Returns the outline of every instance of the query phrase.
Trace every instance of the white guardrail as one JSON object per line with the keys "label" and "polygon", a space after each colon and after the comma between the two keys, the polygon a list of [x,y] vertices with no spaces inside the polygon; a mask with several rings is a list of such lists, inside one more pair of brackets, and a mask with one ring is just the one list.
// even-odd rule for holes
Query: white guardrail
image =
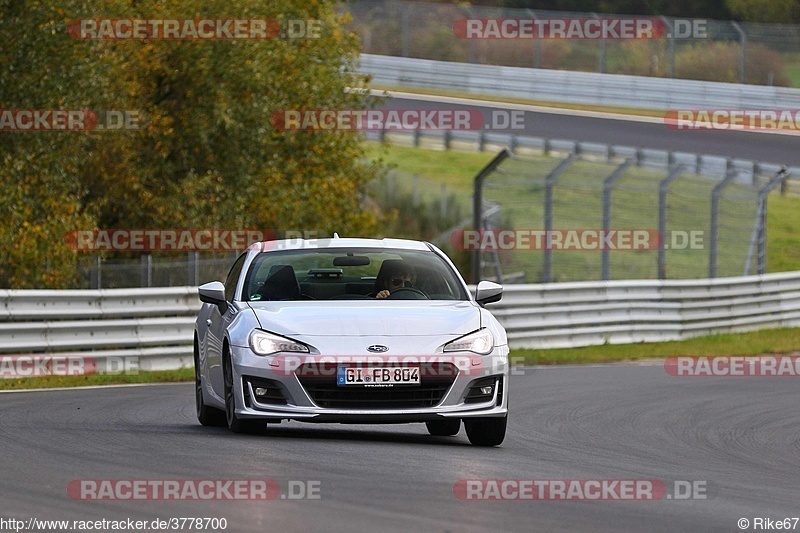
{"label": "white guardrail", "polygon": [[365,54],[360,54],[361,72],[372,76],[374,84],[395,87],[413,87],[461,91],[474,94],[512,97],[555,102],[618,106],[661,110],[676,109],[796,109],[800,96],[800,89],[778,87],[624,75],[567,71],[451,62]]}
{"label": "white guardrail", "polygon": [[[502,301],[489,307],[506,328],[512,348],[549,348],[678,340],[700,335],[800,325],[800,271],[744,277],[691,280],[642,280],[515,285],[506,285]],[[192,366],[192,327],[200,304],[195,287],[172,288],[42,291],[36,290],[0,290],[0,361],[14,355],[49,354],[78,354],[96,359],[137,357],[140,370],[159,370]]]}

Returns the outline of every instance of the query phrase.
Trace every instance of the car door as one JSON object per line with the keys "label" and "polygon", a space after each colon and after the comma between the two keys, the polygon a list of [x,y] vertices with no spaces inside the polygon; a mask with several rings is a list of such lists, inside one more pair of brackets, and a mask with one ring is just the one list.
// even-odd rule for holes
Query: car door
{"label": "car door", "polygon": [[215,395],[221,400],[224,398],[224,390],[222,366],[222,353],[223,341],[228,327],[236,315],[237,311],[233,303],[235,293],[246,257],[246,253],[240,256],[231,268],[225,282],[225,296],[228,303],[227,309],[223,314],[216,305],[211,309],[211,313],[207,319],[208,329],[207,333],[208,337],[207,347],[209,377]]}

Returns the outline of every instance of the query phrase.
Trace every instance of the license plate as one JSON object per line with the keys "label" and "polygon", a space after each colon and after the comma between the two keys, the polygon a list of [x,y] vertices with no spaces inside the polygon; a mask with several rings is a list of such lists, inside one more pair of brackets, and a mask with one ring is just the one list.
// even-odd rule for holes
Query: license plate
{"label": "license plate", "polygon": [[396,385],[420,385],[420,376],[419,367],[381,367],[359,366],[339,366],[337,369],[337,386],[344,386],[390,387]]}

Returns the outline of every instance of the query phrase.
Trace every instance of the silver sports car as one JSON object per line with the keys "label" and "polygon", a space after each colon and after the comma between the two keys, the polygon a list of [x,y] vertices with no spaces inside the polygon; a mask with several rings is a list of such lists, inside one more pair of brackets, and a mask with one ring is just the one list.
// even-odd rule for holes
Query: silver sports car
{"label": "silver sports car", "polygon": [[478,284],[474,298],[451,261],[440,249],[428,243],[393,239],[374,240],[335,237],[331,239],[272,241],[254,244],[235,261],[224,283],[210,282],[198,288],[203,305],[196,322],[194,341],[197,417],[203,425],[226,425],[235,432],[249,432],[283,420],[346,423],[425,423],[429,434],[448,437],[459,433],[462,419],[471,444],[494,447],[503,441],[507,425],[509,364],[506,331],[483,305],[501,299],[502,287],[486,280]]}

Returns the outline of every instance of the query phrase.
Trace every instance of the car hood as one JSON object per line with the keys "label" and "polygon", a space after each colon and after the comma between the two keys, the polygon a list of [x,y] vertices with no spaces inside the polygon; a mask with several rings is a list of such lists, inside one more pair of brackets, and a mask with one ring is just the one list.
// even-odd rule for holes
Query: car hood
{"label": "car hood", "polygon": [[263,329],[283,335],[311,337],[326,336],[346,337],[381,336],[431,336],[467,334],[480,328],[481,320],[479,307],[470,301],[434,301],[430,302],[410,301],[339,301],[334,303],[315,301],[289,302],[253,302],[249,303]]}

